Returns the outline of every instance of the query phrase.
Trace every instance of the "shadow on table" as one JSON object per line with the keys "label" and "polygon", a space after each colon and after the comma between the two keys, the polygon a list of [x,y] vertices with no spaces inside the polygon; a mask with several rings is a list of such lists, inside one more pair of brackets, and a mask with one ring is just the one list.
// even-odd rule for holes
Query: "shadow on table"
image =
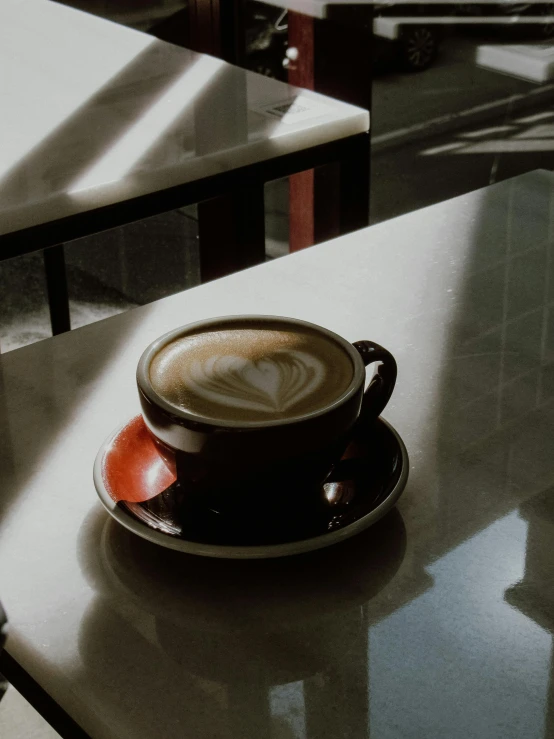
{"label": "shadow on table", "polygon": [[[145,35],[139,36],[126,29],[120,29],[125,36],[118,55],[100,65],[87,67],[71,45],[76,39],[68,39],[68,47],[55,52],[71,58],[53,58],[59,73],[68,65],[64,96],[54,101],[49,97],[43,101],[49,116],[36,127],[34,119],[27,123],[21,135],[26,151],[0,174],[0,193],[4,210],[12,208],[11,221],[25,227],[25,208],[38,202],[68,213],[98,208],[100,203],[118,202],[120,189],[125,199],[136,182],[141,192],[154,192],[165,187],[168,172],[173,168],[187,166],[190,181],[206,176],[206,158],[200,166],[195,157],[207,157],[246,144],[250,134],[253,139],[259,135],[256,124],[268,139],[280,122],[249,110],[246,74],[208,55],[200,55]],[[32,59],[38,53],[24,35],[29,66],[41,64],[41,58]],[[112,29],[117,27],[106,23],[104,44],[117,43]],[[212,163],[212,174],[225,168],[225,162]],[[133,220],[143,217],[138,206]],[[77,34],[82,24],[75,22],[73,28]],[[102,187],[102,197],[95,194],[98,187]],[[85,33],[90,36],[92,32],[87,26]]]}
{"label": "shadow on table", "polygon": [[[70,204],[82,189],[86,204],[86,189],[141,172],[143,165],[159,143],[159,139],[171,132],[176,136],[173,149],[166,152],[167,162],[187,154],[187,145],[194,147],[194,111],[210,100],[210,95],[217,96],[218,84],[224,84],[225,71],[214,65],[214,70],[195,70],[198,60],[196,56],[152,38],[146,41],[129,62],[117,69],[117,61],[113,65],[115,73],[103,83],[93,77],[78,89],[76,79],[69,89],[69,101],[74,95],[73,110],[60,112],[61,119],[46,136],[33,142],[26,153],[0,178],[0,190],[5,208],[68,193],[65,199]],[[163,119],[154,113],[161,104],[167,109]],[[95,197],[91,189],[89,207],[94,207]],[[88,182],[87,175],[95,170],[98,174]],[[190,91],[185,82],[191,77]]]}
{"label": "shadow on table", "polygon": [[[368,618],[375,620],[388,611],[387,588],[404,559],[406,540],[404,522],[396,510],[369,530],[329,549],[284,559],[257,561],[228,561],[194,557],[155,546],[129,532],[96,511],[85,523],[81,532],[79,558],[84,571],[98,595],[81,626],[80,651],[84,672],[79,678],[110,713],[110,726],[124,720],[126,712],[141,705],[141,728],[145,737],[169,734],[174,721],[193,736],[266,737],[279,721],[279,703],[282,691],[292,691],[294,700],[305,707],[306,737],[366,736],[369,718],[368,667]],[[122,690],[115,691],[104,683],[107,662],[120,673]],[[133,629],[133,639],[120,638],[126,629]],[[136,666],[145,664],[144,674]],[[132,623],[126,619],[132,611]]]}

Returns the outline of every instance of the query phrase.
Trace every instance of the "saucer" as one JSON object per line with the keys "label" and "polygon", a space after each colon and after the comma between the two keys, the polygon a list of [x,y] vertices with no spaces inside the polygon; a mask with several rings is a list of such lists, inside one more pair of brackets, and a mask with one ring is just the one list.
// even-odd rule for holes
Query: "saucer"
{"label": "saucer", "polygon": [[156,544],[191,554],[228,559],[260,559],[286,556],[323,548],[351,537],[374,524],[394,506],[405,488],[409,469],[408,455],[402,439],[393,427],[381,418],[352,440],[341,460],[333,469],[326,482],[303,507],[290,511],[276,523],[240,515],[222,514],[205,506],[191,503],[160,455],[140,414],[114,432],[99,449],[94,466],[94,483],[101,502],[113,518],[132,532]]}

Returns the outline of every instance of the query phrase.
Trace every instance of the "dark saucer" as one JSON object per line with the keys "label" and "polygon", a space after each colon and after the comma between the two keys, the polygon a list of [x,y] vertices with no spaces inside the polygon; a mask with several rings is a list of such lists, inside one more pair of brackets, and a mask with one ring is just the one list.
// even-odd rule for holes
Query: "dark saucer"
{"label": "dark saucer", "polygon": [[360,433],[351,443],[323,486],[309,495],[300,495],[293,510],[260,505],[222,514],[191,498],[167,469],[145,427],[140,415],[111,436],[98,453],[94,474],[96,488],[102,502],[113,517],[128,528],[143,537],[167,547],[201,555],[230,558],[262,558],[288,555],[324,547],[347,538],[372,525],[394,506],[405,486],[408,475],[408,456],[403,442],[392,426],[381,418]]}

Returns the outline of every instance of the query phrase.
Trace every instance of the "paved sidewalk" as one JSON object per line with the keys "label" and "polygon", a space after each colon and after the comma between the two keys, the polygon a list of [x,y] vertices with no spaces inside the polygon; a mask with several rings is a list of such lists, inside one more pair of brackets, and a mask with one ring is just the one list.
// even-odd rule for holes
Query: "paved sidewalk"
{"label": "paved sidewalk", "polygon": [[502,117],[508,109],[522,111],[549,107],[554,100],[554,84],[541,85],[478,67],[475,62],[479,45],[495,43],[502,46],[502,40],[474,34],[468,37],[456,35],[444,39],[439,57],[435,65],[424,72],[415,74],[383,73],[374,80],[372,111],[372,150],[380,152],[387,148],[396,147],[475,123]]}

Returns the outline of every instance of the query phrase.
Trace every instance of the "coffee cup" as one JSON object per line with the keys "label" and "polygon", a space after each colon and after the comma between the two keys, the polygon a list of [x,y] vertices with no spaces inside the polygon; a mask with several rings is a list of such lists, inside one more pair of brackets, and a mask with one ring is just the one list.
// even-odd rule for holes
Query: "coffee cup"
{"label": "coffee cup", "polygon": [[[319,488],[344,452],[356,429],[374,422],[388,402],[396,381],[396,361],[386,349],[368,340],[352,343],[323,327],[297,319],[262,315],[248,315],[214,318],[177,328],[158,338],[143,351],[137,367],[137,383],[144,421],[168,466],[173,470],[185,495],[220,512],[256,507],[266,511],[276,507],[294,505]],[[378,368],[366,388],[366,366],[378,362]]]}

